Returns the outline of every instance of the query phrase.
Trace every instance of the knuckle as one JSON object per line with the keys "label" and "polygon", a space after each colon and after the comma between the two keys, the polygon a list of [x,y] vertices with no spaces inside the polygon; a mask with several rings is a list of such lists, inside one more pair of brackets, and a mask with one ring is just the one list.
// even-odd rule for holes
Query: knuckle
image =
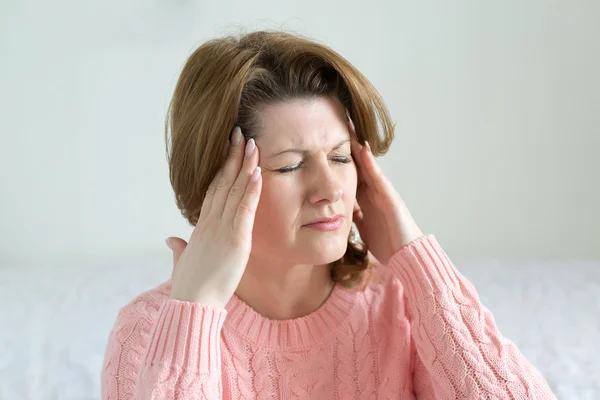
{"label": "knuckle", "polygon": [[254,199],[250,197],[245,199],[241,202],[238,207],[238,211],[242,212],[243,213],[254,213],[256,209],[256,205]]}
{"label": "knuckle", "polygon": [[218,180],[216,184],[216,188],[217,190],[229,187],[231,185],[230,180],[227,176],[226,174],[223,174]]}
{"label": "knuckle", "polygon": [[238,198],[243,196],[244,192],[243,188],[240,185],[236,184],[231,187],[229,194],[231,197]]}
{"label": "knuckle", "polygon": [[213,180],[209,185],[206,191],[206,195],[211,195],[215,193],[217,186],[217,184],[215,180]]}
{"label": "knuckle", "polygon": [[247,202],[243,202],[239,205],[238,210],[239,212],[244,213],[250,213],[254,211],[252,206]]}
{"label": "knuckle", "polygon": [[235,146],[230,146],[228,157],[229,160],[234,159],[241,151],[241,145],[233,145]]}
{"label": "knuckle", "polygon": [[207,191],[215,190],[217,188],[218,184],[222,177],[222,175],[220,172],[216,174],[210,183]]}

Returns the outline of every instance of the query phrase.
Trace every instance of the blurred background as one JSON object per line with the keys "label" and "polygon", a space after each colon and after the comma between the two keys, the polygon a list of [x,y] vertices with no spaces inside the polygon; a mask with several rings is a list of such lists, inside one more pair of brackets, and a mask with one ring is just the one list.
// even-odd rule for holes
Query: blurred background
{"label": "blurred background", "polygon": [[163,240],[170,235],[188,239],[192,230],[177,210],[169,181],[164,140],[165,111],[186,58],[203,42],[215,37],[259,29],[280,29],[305,35],[330,46],[360,69],[381,93],[396,124],[396,141],[380,162],[425,233],[433,233],[460,270],[474,283],[484,304],[492,310],[499,326],[544,373],[559,398],[600,399],[600,361],[591,358],[600,341],[600,73],[600,1],[391,1],[195,1],[191,0],[79,1],[1,0],[0,7],[0,111],[2,126],[0,149],[0,327],[0,399],[99,399],[99,377],[106,340],[119,308],[140,292],[170,278],[171,254]]}

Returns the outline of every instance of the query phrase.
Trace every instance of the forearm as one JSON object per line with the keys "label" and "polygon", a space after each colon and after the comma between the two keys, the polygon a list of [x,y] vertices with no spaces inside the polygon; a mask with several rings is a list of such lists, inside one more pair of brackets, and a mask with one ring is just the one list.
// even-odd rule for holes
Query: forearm
{"label": "forearm", "polygon": [[147,316],[132,317],[127,315],[127,324],[122,324],[118,321],[110,337],[103,372],[102,398],[114,400],[146,399],[222,399],[220,334],[227,311],[189,302],[168,299],[162,302],[155,318],[150,322]]}
{"label": "forearm", "polygon": [[480,302],[474,287],[452,264],[433,236],[429,235],[418,239],[406,246],[390,259],[389,266],[403,285],[410,315],[412,332],[418,356],[423,364],[437,395],[442,398],[453,398],[460,397],[477,398],[492,395],[504,398],[528,399],[532,398],[555,399],[542,376],[521,353],[514,344],[502,336],[495,324],[492,314]]}

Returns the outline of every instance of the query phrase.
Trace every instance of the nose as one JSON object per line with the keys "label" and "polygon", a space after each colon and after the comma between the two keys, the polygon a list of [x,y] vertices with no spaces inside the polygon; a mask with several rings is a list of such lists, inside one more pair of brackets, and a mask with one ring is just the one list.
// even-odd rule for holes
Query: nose
{"label": "nose", "polygon": [[326,204],[333,204],[340,200],[343,192],[340,180],[332,170],[331,166],[315,166],[314,178],[312,184],[312,189],[309,195],[309,202],[312,204],[317,204],[321,203]]}

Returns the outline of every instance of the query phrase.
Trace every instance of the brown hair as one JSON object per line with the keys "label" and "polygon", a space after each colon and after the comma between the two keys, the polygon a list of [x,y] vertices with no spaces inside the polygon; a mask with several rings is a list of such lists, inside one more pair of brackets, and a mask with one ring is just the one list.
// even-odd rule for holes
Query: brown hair
{"label": "brown hair", "polygon": [[[180,75],[168,110],[165,128],[165,137],[171,184],[175,193],[177,207],[192,226],[196,224],[206,192],[220,165],[220,156],[233,128],[239,125],[245,137],[249,139],[258,135],[258,110],[261,105],[298,99],[333,96],[339,99],[354,123],[358,139],[362,145],[367,139],[375,156],[386,153],[393,139],[394,126],[381,96],[365,77],[348,61],[325,45],[299,35],[278,31],[259,31],[250,33],[210,40],[196,49],[187,60]],[[345,256],[331,264],[331,278],[347,287],[354,287],[367,282],[370,270],[366,245],[350,238]],[[171,139],[169,144],[169,127],[171,132]]]}

